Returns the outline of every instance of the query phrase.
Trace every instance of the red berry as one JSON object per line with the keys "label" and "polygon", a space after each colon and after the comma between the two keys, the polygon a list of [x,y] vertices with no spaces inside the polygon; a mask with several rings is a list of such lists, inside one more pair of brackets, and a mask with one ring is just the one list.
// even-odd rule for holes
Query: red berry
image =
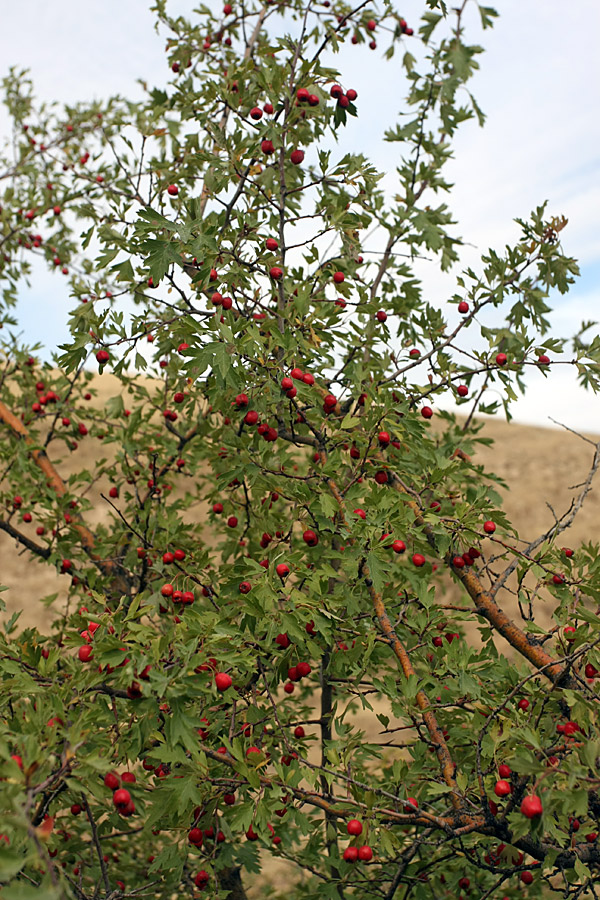
{"label": "red berry", "polygon": [[343,857],[344,861],[351,863],[357,862],[358,856],[358,848],[353,846],[349,846],[344,850]]}
{"label": "red berry", "polygon": [[512,773],[512,771],[509,766],[505,764],[501,764],[498,769],[499,774],[502,779],[508,779]]}
{"label": "red berry", "polygon": [[307,529],[303,534],[303,539],[305,543],[309,546],[313,547],[318,544],[318,537],[316,533],[311,529]]}
{"label": "red berry", "polygon": [[305,731],[303,727],[304,726],[298,725],[294,730],[294,736],[299,739],[304,738],[305,736]]}
{"label": "red berry", "polygon": [[356,819],[350,819],[347,824],[347,833],[352,836],[358,836],[362,833],[363,829],[362,823]]}
{"label": "red berry", "polygon": [[373,852],[371,847],[367,845],[363,845],[358,850],[358,860],[365,862],[369,862],[373,857]]}
{"label": "red berry", "polygon": [[520,808],[523,815],[530,819],[532,819],[541,815],[543,811],[542,803],[539,797],[535,795],[529,795],[524,797]]}
{"label": "red berry", "polygon": [[133,681],[127,688],[127,696],[131,699],[139,699],[143,694],[141,685],[137,681]]}
{"label": "red berry", "polygon": [[270,277],[274,280],[280,280],[283,276],[283,272],[281,268],[274,266],[269,270]]}
{"label": "red berry", "polygon": [[506,354],[502,353],[498,353],[495,358],[496,363],[498,366],[502,366],[506,365],[507,361],[507,357]]}
{"label": "red berry", "polygon": [[82,645],[84,646],[79,647],[78,654],[79,660],[82,662],[90,662],[93,658],[93,652],[91,646],[87,644]]}
{"label": "red berry", "polygon": [[283,579],[289,574],[289,568],[286,563],[281,563],[276,566],[276,572],[279,577]]}
{"label": "red berry", "polygon": [[489,520],[485,522],[484,523],[483,528],[486,533],[488,534],[492,534],[496,531],[496,526],[494,522]]}
{"label": "red berry", "polygon": [[262,753],[261,749],[255,746],[250,746],[246,751],[246,757],[249,758],[254,754],[260,754]]}
{"label": "red berry", "polygon": [[[204,887],[208,884],[210,876],[206,870],[201,870],[195,875],[194,882],[195,886],[200,888]],[[228,5],[226,5],[225,10]]]}
{"label": "red berry", "polygon": [[422,554],[416,553],[412,557],[413,564],[417,567],[422,567],[426,562],[425,558]]}
{"label": "red berry", "polygon": [[120,807],[124,807],[128,805],[131,800],[131,796],[128,790],[122,788],[115,790],[113,796],[113,802],[115,806]]}
{"label": "red berry", "polygon": [[302,163],[304,159],[305,155],[304,151],[300,149],[294,149],[290,155],[290,159],[293,164],[298,165]]}
{"label": "red berry", "polygon": [[405,552],[406,548],[405,543],[401,540],[394,540],[391,546],[394,552],[399,554]]}
{"label": "red berry", "polygon": [[464,314],[466,314],[469,310],[469,304],[465,301],[461,301],[458,305],[458,309],[459,313]]}
{"label": "red berry", "polygon": [[219,672],[215,676],[215,685],[218,691],[223,692],[230,688],[232,684],[232,680],[230,676],[226,673]]}
{"label": "red berry", "polygon": [[344,282],[345,278],[344,273],[340,271],[336,271],[333,276],[333,280],[336,284],[340,284]]}
{"label": "red berry", "polygon": [[426,419],[431,419],[433,415],[433,412],[432,408],[428,406],[424,406],[421,410],[421,416]]}
{"label": "red berry", "polygon": [[172,196],[176,196],[178,193],[179,189],[177,185],[171,184],[167,187],[167,190],[168,194]]}
{"label": "red berry", "polygon": [[508,796],[511,792],[511,786],[509,782],[505,780],[498,780],[495,785],[494,789],[494,793],[499,797],[503,797]]}

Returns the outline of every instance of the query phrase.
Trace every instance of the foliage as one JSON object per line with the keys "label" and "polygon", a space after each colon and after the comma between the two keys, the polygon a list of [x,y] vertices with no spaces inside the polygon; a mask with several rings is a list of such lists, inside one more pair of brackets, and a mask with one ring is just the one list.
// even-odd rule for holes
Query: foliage
{"label": "foliage", "polygon": [[[484,437],[475,413],[509,412],[529,368],[574,365],[583,384],[596,392],[600,383],[600,347],[587,322],[572,340],[551,336],[548,319],[552,294],[566,292],[579,271],[559,241],[566,221],[540,207],[520,223],[521,238],[455,277],[456,291],[441,307],[425,299],[413,263],[422,254],[453,272],[461,252],[448,205],[445,169],[459,124],[483,116],[467,86],[482,48],[465,43],[462,11],[428,0],[419,25],[405,22],[392,4],[270,2],[199,9],[193,20],[170,17],[163,0],[153,10],[170,35],[167,50],[172,76],[166,90],[145,86],[145,99],[49,108],[37,104],[26,72],[11,71],[3,85],[15,132],[3,159],[2,243],[2,530],[70,581],[69,603],[48,635],[9,621],[0,640],[0,746],[2,829],[0,873],[5,900],[185,896],[244,897],[247,884],[259,885],[261,896],[341,898],[449,898],[470,887],[478,897],[540,896],[545,888],[580,898],[598,879],[598,735],[595,685],[600,567],[595,544],[567,551],[557,542],[588,494],[599,451],[573,508],[534,543],[521,540],[502,511],[497,478],[472,459]],[[348,117],[360,115],[360,96],[335,68],[337,50],[349,42],[374,44],[404,72],[406,107],[384,137],[397,147],[397,171],[385,174],[343,142]],[[42,264],[63,274],[72,301],[70,342],[45,366],[15,335],[18,288]],[[97,465],[65,479],[60,468],[82,441],[98,440]],[[92,404],[96,367],[119,377],[123,390],[103,409]],[[89,527],[91,485],[103,485],[104,516],[98,527]],[[268,878],[272,855],[290,864],[281,891]],[[432,410],[443,395],[454,396],[467,416]],[[512,621],[503,608],[516,592],[522,621]],[[493,25],[494,10],[480,6],[482,28]],[[543,812],[526,815],[531,797],[541,797]],[[552,626],[539,624],[543,609],[552,610]]]}

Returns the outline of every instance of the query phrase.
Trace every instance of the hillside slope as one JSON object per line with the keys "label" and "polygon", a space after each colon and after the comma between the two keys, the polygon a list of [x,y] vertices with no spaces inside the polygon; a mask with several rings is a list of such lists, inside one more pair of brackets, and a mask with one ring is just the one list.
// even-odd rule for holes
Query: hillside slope
{"label": "hillside slope", "polygon": [[[553,510],[559,515],[569,508],[572,498],[587,475],[593,455],[593,447],[575,435],[564,430],[524,426],[494,419],[486,419],[483,434],[495,440],[492,448],[478,448],[476,460],[503,478],[510,488],[505,495],[505,509],[523,539],[530,540],[550,527],[554,521]],[[50,615],[38,603],[39,598],[56,592],[65,596],[66,578],[52,572],[45,563],[33,559],[4,532],[0,532],[0,583],[9,589],[2,594],[9,614],[22,609],[21,625],[25,626],[50,622]],[[561,543],[575,547],[582,542],[596,539],[600,531],[600,504],[596,498],[600,492],[600,477],[570,530],[561,536]],[[65,463],[61,470],[64,476],[77,469],[94,467],[94,458],[99,449],[97,443],[90,438],[80,441],[78,449]],[[117,379],[107,373],[93,383],[98,395],[94,402],[101,406],[122,388]],[[104,515],[104,503],[97,489],[90,494],[95,508],[93,519],[98,520]],[[34,523],[27,527],[35,537]]]}

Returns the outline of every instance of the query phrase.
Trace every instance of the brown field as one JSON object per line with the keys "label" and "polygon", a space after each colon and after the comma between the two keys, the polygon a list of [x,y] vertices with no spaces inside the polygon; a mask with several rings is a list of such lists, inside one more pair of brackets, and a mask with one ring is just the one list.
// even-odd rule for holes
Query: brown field
{"label": "brown field", "polygon": [[[475,460],[504,479],[510,488],[505,494],[505,509],[523,539],[530,540],[549,528],[554,521],[553,510],[558,516],[569,508],[572,499],[588,473],[594,448],[573,434],[561,429],[550,429],[511,424],[499,419],[487,419],[483,434],[495,440],[492,448],[478,448]],[[8,588],[2,596],[7,605],[7,614],[21,610],[21,627],[32,625],[44,626],[49,623],[52,615],[38,604],[38,599],[58,591],[59,597],[65,596],[65,578],[53,573],[45,563],[33,559],[4,532],[0,532],[0,583]],[[561,536],[561,544],[576,547],[579,543],[597,539],[600,532],[600,479],[571,528]],[[94,468],[94,457],[99,447],[92,439],[80,441],[79,448],[59,468],[63,475],[84,468]],[[101,407],[106,400],[120,391],[120,382],[107,373],[95,380],[94,386],[98,393],[97,404]],[[90,492],[95,511],[87,523],[92,525],[104,515],[104,504],[97,489]],[[34,525],[28,527],[34,538]]]}

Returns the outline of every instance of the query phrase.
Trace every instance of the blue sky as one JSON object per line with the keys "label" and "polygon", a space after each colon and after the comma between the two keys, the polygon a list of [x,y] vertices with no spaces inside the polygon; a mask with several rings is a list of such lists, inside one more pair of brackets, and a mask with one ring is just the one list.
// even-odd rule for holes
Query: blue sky
{"label": "blue sky", "polygon": [[[496,5],[501,15],[494,29],[482,34],[474,5],[466,20],[470,39],[487,48],[471,89],[488,117],[484,130],[469,122],[459,134],[447,177],[456,184],[449,203],[459,222],[458,232],[475,247],[468,261],[490,245],[499,248],[518,234],[512,220],[548,198],[550,211],[570,218],[563,242],[568,252],[579,258],[583,275],[569,297],[557,301],[556,328],[566,334],[576,329],[582,318],[600,319],[600,116],[600,56],[597,52],[597,36],[600,30],[600,6],[596,0],[580,0],[570,6],[556,0],[525,4],[520,0],[503,0]],[[162,83],[169,73],[164,56],[164,35],[156,35],[146,0],[91,0],[74,8],[72,0],[32,0],[3,8],[0,53],[3,75],[11,64],[30,68],[40,97],[70,102],[117,93],[131,96],[140,91],[135,82],[139,76],[152,84]],[[402,108],[402,91],[392,64],[382,62],[378,52],[348,45],[336,61],[341,69],[356,74],[353,85],[359,92],[359,116],[345,132],[344,141],[350,149],[364,152],[387,171],[393,166],[392,145],[381,144],[379,136]],[[549,379],[533,376],[529,395],[515,408],[517,420],[549,425],[548,414],[581,430],[600,432],[600,400],[581,392],[569,372],[563,371]],[[30,290],[23,290],[19,313],[26,338],[53,346],[65,339],[69,303],[62,276],[39,271]],[[410,23],[422,6],[420,0],[405,0],[401,12]],[[447,293],[447,282],[432,275],[426,286],[433,293]],[[172,0],[173,12],[189,11],[195,4],[182,0]],[[6,118],[0,113],[0,135],[6,135]]]}

